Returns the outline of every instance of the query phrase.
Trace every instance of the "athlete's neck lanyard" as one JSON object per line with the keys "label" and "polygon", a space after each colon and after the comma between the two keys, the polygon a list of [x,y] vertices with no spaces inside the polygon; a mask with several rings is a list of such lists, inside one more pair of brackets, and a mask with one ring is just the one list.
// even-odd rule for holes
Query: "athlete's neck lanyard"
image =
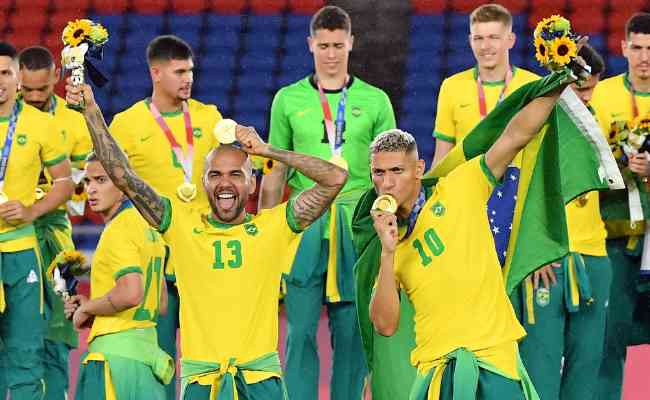
{"label": "athlete's neck lanyard", "polygon": [[343,139],[342,137],[345,123],[345,113],[347,94],[347,89],[348,79],[346,78],[342,89],[337,111],[336,121],[334,123],[328,101],[324,91],[318,79],[316,79],[321,105],[323,111],[325,127],[328,136],[328,140],[331,148],[332,154],[340,156],[341,154]]}
{"label": "athlete's neck lanyard", "polygon": [[[479,69],[477,68],[477,76],[476,80],[478,95],[479,109],[481,120],[487,115],[487,107],[485,95]],[[503,101],[505,97],[505,93],[510,82],[512,78],[512,68],[508,64],[503,88],[499,96],[497,103],[498,104]]]}
{"label": "athlete's neck lanyard", "polygon": [[407,230],[402,240],[403,240],[409,237],[413,230],[417,221],[418,216],[424,205],[426,201],[425,191],[424,187],[422,187],[412,210],[409,216]]}
{"label": "athlete's neck lanyard", "polygon": [[187,144],[187,157],[183,153],[182,148],[176,140],[168,125],[166,123],[161,113],[152,101],[149,101],[149,108],[151,113],[168,140],[177,159],[181,163],[185,178],[185,182],[191,183],[192,179],[193,141],[193,130],[189,110],[186,102],[182,102],[182,113],[183,113]]}
{"label": "athlete's neck lanyard", "polygon": [[20,104],[18,100],[16,100],[11,113],[9,120],[5,142],[2,151],[0,161],[0,192],[3,188],[10,154],[17,123],[17,119],[20,112]]}
{"label": "athlete's neck lanyard", "polygon": [[50,99],[48,112],[50,115],[54,115],[55,114],[56,104],[56,99],[53,94]]}

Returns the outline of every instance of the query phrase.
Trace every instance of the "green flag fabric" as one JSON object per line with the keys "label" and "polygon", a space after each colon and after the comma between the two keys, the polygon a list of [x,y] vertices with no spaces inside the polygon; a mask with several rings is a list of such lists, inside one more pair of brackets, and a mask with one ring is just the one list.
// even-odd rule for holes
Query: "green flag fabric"
{"label": "green flag fabric", "polygon": [[[528,275],[541,266],[562,258],[569,251],[565,210],[564,205],[576,197],[588,191],[623,188],[623,181],[607,143],[592,115],[571,89],[566,88],[546,123],[532,142],[524,148],[519,156],[520,179],[506,260],[503,269],[506,289],[509,293]],[[376,193],[371,189],[360,200],[355,211],[352,227],[354,243],[359,257],[354,269],[356,288],[356,301],[363,343],[371,376],[373,400],[406,400],[416,371],[409,363],[409,355],[415,344],[414,336],[413,307],[402,291],[400,325],[396,334],[389,338],[381,337],[374,329],[369,317],[369,306],[379,267],[381,245],[374,229],[370,212]],[[503,132],[508,123],[522,108],[533,100],[557,89],[568,77],[569,71],[552,74],[523,86],[509,96],[475,127],[460,145],[455,146],[436,168],[431,176],[423,180],[423,186],[434,186],[438,177],[444,176],[462,163],[486,152]]]}

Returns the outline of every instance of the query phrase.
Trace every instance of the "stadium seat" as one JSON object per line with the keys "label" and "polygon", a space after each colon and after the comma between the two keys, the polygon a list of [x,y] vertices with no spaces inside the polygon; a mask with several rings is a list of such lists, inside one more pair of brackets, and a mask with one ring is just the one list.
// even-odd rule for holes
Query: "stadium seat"
{"label": "stadium seat", "polygon": [[236,66],[236,57],[234,52],[224,51],[220,53],[210,53],[198,60],[200,69],[203,76],[207,74],[213,74],[217,77],[223,76],[227,76],[229,80],[231,80]]}
{"label": "stadium seat", "polygon": [[[106,28],[109,34],[109,39],[112,43],[119,37],[121,30],[125,27],[125,23],[126,19],[121,15],[105,15],[91,14],[87,16],[92,20],[101,24]],[[113,43],[110,44],[112,47]]]}
{"label": "stadium seat", "polygon": [[272,34],[280,32],[282,28],[283,22],[283,17],[279,13],[274,15],[249,15],[246,22],[246,29],[248,32],[261,33],[265,34],[268,33]]}
{"label": "stadium seat", "polygon": [[424,41],[426,37],[430,37],[434,35],[443,35],[445,27],[445,17],[441,14],[428,14],[426,15],[415,15],[410,18],[409,32],[411,41],[416,40],[420,40]]}
{"label": "stadium seat", "polygon": [[36,12],[44,13],[48,9],[50,4],[50,0],[15,0],[14,5],[16,10],[23,10],[28,9],[33,10]]}
{"label": "stadium seat", "polygon": [[570,10],[578,11],[582,10],[583,11],[588,9],[592,10],[605,8],[608,4],[608,0],[568,0]]}
{"label": "stadium seat", "polygon": [[621,42],[625,39],[625,35],[623,30],[615,31],[610,31],[607,43],[608,49],[611,57],[613,55],[621,55],[622,53]]}
{"label": "stadium seat", "polygon": [[8,18],[3,18],[4,21],[9,22],[9,24],[12,28],[14,32],[25,29],[32,31],[38,30],[41,31],[46,29],[48,20],[46,13],[34,12],[30,9],[20,9],[15,12],[10,14]]}
{"label": "stadium seat", "polygon": [[244,0],[211,0],[210,5],[210,9],[214,12],[220,14],[229,14],[233,15],[241,13],[247,5],[247,2]]}
{"label": "stadium seat", "polygon": [[217,35],[219,35],[223,32],[234,32],[238,34],[242,31],[242,16],[238,15],[227,15],[209,14],[206,21],[206,25],[209,37],[216,32]]}
{"label": "stadium seat", "polygon": [[646,7],[647,3],[645,0],[610,0],[610,9],[615,10],[624,10],[628,12],[637,12],[642,10]]}
{"label": "stadium seat", "polygon": [[243,71],[272,72],[276,66],[276,62],[277,58],[275,54],[272,50],[267,51],[250,52],[243,55],[240,60],[240,66]]}
{"label": "stadium seat", "polygon": [[61,38],[61,32],[51,32],[46,34],[42,40],[41,43],[51,51],[55,58],[59,58],[59,56],[63,48],[63,44]]}
{"label": "stadium seat", "polygon": [[326,4],[325,0],[289,0],[288,5],[291,12],[296,14],[303,15],[312,15]]}
{"label": "stadium seat", "polygon": [[572,30],[575,32],[582,34],[590,34],[599,32],[603,30],[605,26],[605,18],[602,9],[594,7],[591,12],[587,13],[580,10],[574,12],[568,17],[571,22]]}
{"label": "stadium seat", "polygon": [[129,0],[93,0],[93,9],[95,13],[100,14],[114,14],[118,15],[125,12],[129,4]]}
{"label": "stadium seat", "polygon": [[200,13],[208,9],[209,5],[209,0],[185,0],[181,1],[172,1],[172,10],[174,14],[187,14],[192,15]]}
{"label": "stadium seat", "polygon": [[461,31],[464,33],[469,33],[469,17],[467,14],[455,13],[450,13],[445,15],[449,25],[452,34]]}
{"label": "stadium seat", "polygon": [[286,18],[287,36],[291,36],[300,35],[306,37],[309,33],[309,28],[311,17],[304,15],[300,15],[288,14]]}
{"label": "stadium seat", "polygon": [[525,10],[528,6],[528,1],[526,0],[500,0],[499,3],[500,4],[505,7],[514,15],[519,13]]}
{"label": "stadium seat", "polygon": [[21,30],[10,33],[5,37],[5,41],[6,40],[19,50],[41,43],[41,29],[35,30]]}
{"label": "stadium seat", "polygon": [[620,74],[627,71],[627,59],[622,56],[610,56],[607,61],[607,75],[610,76]]}
{"label": "stadium seat", "polygon": [[239,32],[227,31],[213,31],[204,36],[204,49],[206,54],[209,54],[214,51],[219,52],[225,51],[223,49],[230,51],[236,51],[240,45],[241,36]]}
{"label": "stadium seat", "polygon": [[64,11],[72,11],[77,13],[81,16],[85,16],[91,3],[91,0],[67,0],[65,1],[54,1],[53,3],[55,10]]}
{"label": "stadium seat", "polygon": [[282,12],[287,9],[288,4],[288,0],[250,0],[250,6],[251,10],[254,14],[261,15],[266,15],[277,14]]}
{"label": "stadium seat", "polygon": [[607,45],[605,37],[605,35],[601,33],[597,33],[599,34],[590,34],[589,37],[589,44],[597,51],[603,55],[607,49]]}
{"label": "stadium seat", "polygon": [[166,11],[168,7],[168,2],[163,0],[132,0],[131,6],[134,12],[147,15],[159,15]]}
{"label": "stadium seat", "polygon": [[129,13],[126,17],[128,30],[127,43],[132,40],[134,36],[143,36],[152,37],[161,33],[164,25],[164,16],[160,15],[143,15],[135,13]]}
{"label": "stadium seat", "polygon": [[555,13],[563,13],[567,5],[567,0],[530,0],[530,9],[534,11],[537,10],[555,10]]}
{"label": "stadium seat", "polygon": [[[258,132],[263,137],[267,135],[268,128],[268,111],[266,110],[235,112],[234,117],[237,122],[248,126],[253,126]],[[271,106],[268,103],[266,107]]]}
{"label": "stadium seat", "polygon": [[198,100],[207,104],[212,104],[216,105],[220,113],[225,117],[230,117],[231,113],[230,108],[230,94],[226,91],[218,91],[210,90],[210,88],[205,88],[196,86],[196,91],[194,88],[192,97],[198,99]]}
{"label": "stadium seat", "polygon": [[73,21],[77,19],[85,17],[84,15],[80,15],[73,11],[61,11],[49,15],[49,26],[50,30],[59,34],[60,35],[65,27],[69,21]]}
{"label": "stadium seat", "polygon": [[411,0],[411,5],[415,14],[436,14],[440,13],[444,11],[446,7],[446,0]]}

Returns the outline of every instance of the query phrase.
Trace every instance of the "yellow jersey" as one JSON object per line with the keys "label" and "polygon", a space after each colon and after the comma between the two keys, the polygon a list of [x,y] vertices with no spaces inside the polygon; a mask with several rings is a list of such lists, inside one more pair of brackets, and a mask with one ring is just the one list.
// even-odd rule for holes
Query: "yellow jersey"
{"label": "yellow jersey", "polygon": [[[148,99],[138,102],[128,109],[115,115],[110,127],[110,132],[125,152],[135,173],[155,189],[161,195],[170,198],[176,198],[177,187],[185,181],[181,161],[176,159],[169,142],[150,111]],[[188,105],[193,131],[193,140],[192,181],[197,187],[197,197],[191,202],[201,208],[209,207],[207,197],[203,189],[202,178],[205,158],[211,149],[217,146],[218,142],[213,133],[214,126],[222,117],[215,105],[207,105],[190,98]],[[161,113],[176,140],[182,148],[183,154],[187,156],[187,141],[183,113],[180,111],[171,113]]]}
{"label": "yellow jersey", "polygon": [[[165,199],[166,205],[164,218],[160,230],[165,240],[171,244],[171,260],[176,266],[176,282],[181,300],[180,305],[181,346],[184,359],[195,361],[220,362],[234,358],[237,363],[244,363],[278,350],[278,296],[282,275],[290,270],[301,236],[292,216],[292,209],[285,202],[271,209],[263,210],[256,216],[247,215],[245,223],[235,225],[226,225],[214,220],[212,216],[179,201]],[[274,376],[274,373],[245,371],[244,376],[249,384]]]}
{"label": "yellow jersey", "polygon": [[[19,113],[8,163],[3,190],[10,200],[17,200],[29,208],[36,200],[36,188],[38,184],[42,168],[54,166],[67,158],[65,140],[61,131],[56,128],[56,124],[52,116],[18,100],[20,113]],[[0,252],[13,252],[35,247],[37,243],[35,237],[29,236],[18,239],[0,242]],[[6,139],[10,117],[1,117],[0,122],[0,139],[3,145]],[[0,234],[6,234],[19,228],[0,219]]]}
{"label": "yellow jersey", "polygon": [[[451,76],[444,80],[439,90],[434,132],[434,136],[438,139],[455,144],[461,142],[464,138],[481,120],[477,87],[478,69],[474,67]],[[505,91],[504,96],[509,95],[525,84],[540,79],[536,74],[517,67],[512,67],[512,78]],[[496,82],[482,82],[485,95],[487,113],[496,107],[499,98],[504,88],[505,81]]]}
{"label": "yellow jersey", "polygon": [[95,317],[88,338],[88,344],[97,336],[138,328],[154,327],[159,313],[160,297],[164,275],[164,265],[166,258],[166,250],[165,245],[158,232],[152,229],[128,200],[123,202],[113,219],[108,223],[101,236],[92,261],[90,295],[91,299],[100,298],[114,288],[117,280],[128,273],[141,273],[144,287],[144,296],[141,304],[112,315],[99,315]]}
{"label": "yellow jersey", "polygon": [[565,206],[569,241],[569,247],[570,251],[593,256],[606,256],[607,254],[605,243],[606,235],[605,225],[600,215],[600,202],[598,192],[593,191],[588,193],[573,200]]}
{"label": "yellow jersey", "polygon": [[[517,319],[505,290],[501,267],[497,256],[486,210],[486,205],[496,181],[481,155],[457,167],[446,177],[440,179],[422,208],[411,234],[399,242],[395,254],[395,275],[414,306],[416,346],[411,355],[411,363],[417,367],[431,362],[461,347],[474,352],[516,341],[524,336],[525,332]],[[516,376],[516,358],[513,358],[506,368]]]}

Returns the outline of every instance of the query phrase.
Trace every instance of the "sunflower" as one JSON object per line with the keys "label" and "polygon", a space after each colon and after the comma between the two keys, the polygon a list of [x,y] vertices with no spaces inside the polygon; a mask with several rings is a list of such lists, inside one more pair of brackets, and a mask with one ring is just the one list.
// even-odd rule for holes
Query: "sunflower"
{"label": "sunflower", "polygon": [[90,34],[92,28],[92,24],[90,20],[86,19],[77,19],[77,20],[69,22],[65,28],[62,35],[62,39],[64,44],[73,47],[77,46],[87,39]]}
{"label": "sunflower", "polygon": [[108,41],[108,33],[106,29],[102,25],[98,23],[93,23],[92,28],[90,32],[89,37],[93,44],[97,46],[100,46],[104,44]]}
{"label": "sunflower", "polygon": [[540,36],[542,31],[550,25],[550,21],[548,18],[544,18],[537,24],[535,29],[534,31],[534,35],[535,37]]}
{"label": "sunflower", "polygon": [[269,174],[272,170],[274,166],[274,160],[270,159],[266,159],[265,164],[264,162],[263,174],[265,175]]}
{"label": "sunflower", "polygon": [[635,130],[646,130],[646,131],[650,130],[650,115],[642,115],[644,116],[639,116],[634,119],[633,124]]}
{"label": "sunflower", "polygon": [[569,32],[571,28],[570,22],[565,18],[555,14],[553,22],[550,27],[553,31],[560,32]]}
{"label": "sunflower", "polygon": [[572,59],[576,57],[577,51],[576,43],[567,36],[563,36],[563,37],[555,39],[551,44],[549,52],[549,56],[552,61],[556,64],[560,66],[564,66],[569,63]]}
{"label": "sunflower", "polygon": [[536,51],[535,56],[538,61],[543,65],[547,65],[549,61],[548,54],[548,49],[544,40],[539,36],[535,36],[535,43],[534,41]]}

